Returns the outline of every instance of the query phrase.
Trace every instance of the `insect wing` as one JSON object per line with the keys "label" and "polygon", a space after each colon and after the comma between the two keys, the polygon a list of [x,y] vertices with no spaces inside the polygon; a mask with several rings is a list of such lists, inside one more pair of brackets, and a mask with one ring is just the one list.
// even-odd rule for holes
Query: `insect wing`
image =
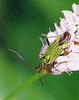
{"label": "insect wing", "polygon": [[58,36],[53,43],[49,46],[44,55],[47,56],[45,55],[50,55],[58,45],[59,44],[60,36]]}

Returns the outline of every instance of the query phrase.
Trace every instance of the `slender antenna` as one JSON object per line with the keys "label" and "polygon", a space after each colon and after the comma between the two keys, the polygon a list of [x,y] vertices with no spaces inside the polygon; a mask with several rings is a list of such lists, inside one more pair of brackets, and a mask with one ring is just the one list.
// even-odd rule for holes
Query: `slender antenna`
{"label": "slender antenna", "polygon": [[[24,64],[27,64],[27,66],[34,66],[27,61],[17,52],[11,49],[7,49],[10,51],[14,53],[19,57],[21,61],[23,61]],[[34,67],[32,67],[30,68],[34,70]]]}
{"label": "slender antenna", "polygon": [[25,61],[25,59],[17,52],[11,49],[7,49],[10,51],[14,53],[23,61]]}

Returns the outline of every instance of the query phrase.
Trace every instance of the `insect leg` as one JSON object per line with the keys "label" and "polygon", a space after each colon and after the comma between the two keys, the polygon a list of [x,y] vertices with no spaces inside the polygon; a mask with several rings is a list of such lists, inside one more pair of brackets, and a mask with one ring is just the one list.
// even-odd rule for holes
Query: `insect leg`
{"label": "insect leg", "polygon": [[43,88],[44,86],[44,81],[43,83],[42,77],[39,76],[40,82],[42,86]]}

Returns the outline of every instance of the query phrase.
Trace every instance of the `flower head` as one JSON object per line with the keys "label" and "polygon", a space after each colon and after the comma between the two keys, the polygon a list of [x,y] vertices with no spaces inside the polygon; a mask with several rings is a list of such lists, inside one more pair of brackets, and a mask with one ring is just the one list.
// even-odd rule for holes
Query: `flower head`
{"label": "flower head", "polygon": [[79,5],[75,4],[73,4],[72,7],[73,11],[63,10],[62,13],[64,14],[64,18],[60,18],[60,23],[58,27],[57,23],[53,24],[55,25],[55,31],[53,32],[51,31],[47,33],[47,38],[49,42],[50,45],[48,45],[47,41],[44,46],[42,48],[40,54],[39,53],[40,58],[43,57],[46,51],[51,44],[56,40],[57,36],[60,36],[61,38],[59,43],[61,44],[64,39],[65,43],[66,41],[68,46],[64,49],[63,50],[64,53],[63,54],[58,56],[55,60],[54,62],[56,62],[56,63],[52,65],[51,70],[52,74],[62,74],[60,73],[65,72],[70,73],[71,71],[75,71],[79,70]]}

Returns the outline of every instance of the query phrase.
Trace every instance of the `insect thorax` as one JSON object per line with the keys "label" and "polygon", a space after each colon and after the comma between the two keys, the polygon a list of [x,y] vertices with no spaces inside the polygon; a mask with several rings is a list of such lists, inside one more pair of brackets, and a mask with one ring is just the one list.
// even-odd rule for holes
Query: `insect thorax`
{"label": "insect thorax", "polygon": [[43,64],[47,65],[50,59],[50,55],[47,55],[43,57],[41,61],[41,64]]}

